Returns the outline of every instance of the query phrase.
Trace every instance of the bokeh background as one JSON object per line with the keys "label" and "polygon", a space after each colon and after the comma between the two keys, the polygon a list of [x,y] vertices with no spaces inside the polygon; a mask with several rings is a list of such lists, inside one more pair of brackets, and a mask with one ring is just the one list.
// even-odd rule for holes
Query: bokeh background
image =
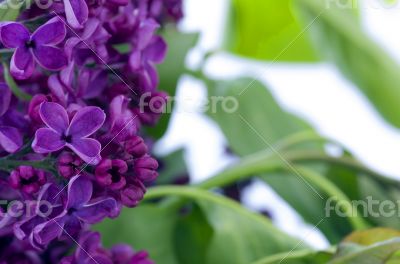
{"label": "bokeh background", "polygon": [[[374,169],[386,175],[400,179],[400,132],[386,123],[360,91],[340,73],[336,67],[328,63],[301,63],[263,62],[241,58],[224,52],[216,52],[207,63],[206,68],[207,74],[212,77],[227,78],[239,75],[247,75],[261,79],[268,87],[283,108],[304,118],[319,132],[323,135],[343,143],[359,159]],[[226,142],[218,127],[199,110],[201,103],[206,97],[206,89],[202,83],[186,75],[180,80],[177,98],[177,110],[174,114],[168,132],[156,146],[156,152],[164,154],[183,147],[185,151],[185,158],[188,164],[192,182],[198,182],[213,175],[236,160],[226,150]],[[197,46],[191,50],[187,59],[187,66],[194,68],[200,63],[199,59],[208,51],[218,51],[225,40],[227,14],[230,0],[185,0],[185,17],[178,27],[185,32],[200,32],[200,40]],[[246,188],[243,199],[246,206],[254,210],[266,210],[271,213],[273,222],[281,229],[308,242],[316,248],[326,248],[329,244],[321,233],[302,221],[301,217],[266,185],[258,181]],[[382,0],[363,0],[359,9],[361,22],[366,33],[387,51],[396,61],[400,62],[400,3],[388,5],[376,3]],[[332,148],[330,152],[335,153],[336,149]]]}

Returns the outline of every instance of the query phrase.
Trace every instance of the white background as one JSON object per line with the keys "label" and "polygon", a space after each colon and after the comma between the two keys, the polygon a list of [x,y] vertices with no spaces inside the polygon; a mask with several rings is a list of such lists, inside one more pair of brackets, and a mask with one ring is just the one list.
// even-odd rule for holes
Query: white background
{"label": "white background", "polygon": [[[377,170],[390,176],[400,178],[400,131],[387,124],[353,85],[342,77],[334,66],[327,64],[288,64],[276,63],[272,65],[237,58],[228,54],[221,54],[212,58],[206,67],[209,75],[221,77],[240,76],[244,74],[261,77],[270,88],[277,100],[284,108],[305,118],[323,135],[343,143],[362,161]],[[185,109],[174,115],[171,126],[167,134],[157,146],[159,151],[165,153],[184,146],[193,182],[197,182],[213,175],[232,162],[232,158],[226,156],[224,149],[225,144],[223,136],[216,125],[196,111],[187,111],[187,104],[195,104],[206,97],[205,88],[197,81],[185,76],[180,83],[178,95],[182,103],[177,106]],[[223,37],[225,15],[228,5],[228,0],[185,0],[185,18],[180,25],[181,30],[189,32],[201,32],[200,43],[191,53],[188,59],[188,65],[194,65],[202,51],[218,49]],[[245,196],[245,204],[252,209],[267,209],[273,212],[273,221],[278,227],[295,236],[302,238],[317,248],[325,248],[328,244],[326,239],[311,226],[309,226],[271,190],[262,183],[257,183],[247,189]],[[389,9],[376,4],[378,0],[365,0],[361,9],[363,26],[368,34],[384,47],[400,63],[400,3]]]}

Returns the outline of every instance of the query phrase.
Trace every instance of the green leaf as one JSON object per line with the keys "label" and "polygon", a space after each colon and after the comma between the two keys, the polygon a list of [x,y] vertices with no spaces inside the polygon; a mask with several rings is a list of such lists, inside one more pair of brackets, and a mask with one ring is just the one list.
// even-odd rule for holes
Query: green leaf
{"label": "green leaf", "polygon": [[384,228],[379,227],[381,228],[376,228],[367,230],[359,231],[354,232],[348,236],[344,239],[344,242],[349,243],[355,243],[359,245],[368,246],[372,245],[372,244],[380,242],[394,238],[400,237],[400,231],[394,229]]}
{"label": "green leaf", "polygon": [[302,26],[295,18],[292,13],[290,5],[291,0],[233,0],[228,19],[225,40],[225,48],[229,51],[239,55],[262,60],[295,61],[316,61],[317,58],[308,38],[307,37]]}
{"label": "green leaf", "polygon": [[400,231],[386,228],[376,228],[368,230],[354,232],[350,235],[339,245],[338,250],[330,264],[361,264],[391,263],[395,264],[399,260],[400,240]]}
{"label": "green leaf", "polygon": [[[338,256],[327,264],[383,264],[387,263],[390,258],[400,249],[400,238],[394,238],[383,242],[381,242],[365,247],[360,246],[350,243],[344,243],[340,245],[339,250]],[[340,253],[340,251],[345,251],[344,253]]]}
{"label": "green leaf", "polygon": [[25,0],[6,0],[1,3],[0,4],[0,21],[15,21],[18,17],[20,13],[21,9],[24,5],[25,4]]}
{"label": "green leaf", "polygon": [[[96,227],[102,234],[106,245],[110,246],[115,243],[128,243],[138,250],[143,249],[147,250],[156,263],[164,264],[181,263],[230,263],[235,264],[250,263],[267,255],[290,251],[295,246],[301,249],[308,248],[297,240],[285,234],[272,225],[267,218],[249,211],[236,202],[210,192],[191,187],[181,187],[168,186],[149,189],[144,199],[158,199],[165,196],[176,196],[184,198],[193,204],[193,210],[187,216],[177,213],[178,207],[159,207],[155,205],[142,205],[137,208],[123,211],[122,215],[114,220],[107,220]],[[195,255],[197,260],[192,260]]]}
{"label": "green leaf", "polygon": [[[165,61],[157,66],[160,79],[159,89],[168,93],[171,97],[175,96],[179,80],[185,71],[185,60],[188,52],[197,42],[199,34],[195,33],[184,33],[180,32],[175,28],[171,26],[168,26],[163,29],[161,33],[168,45],[168,52]],[[170,101],[171,107],[167,108],[168,113],[163,114],[156,127],[149,128],[148,131],[151,135],[157,139],[163,136],[167,129],[173,108],[174,103]]]}
{"label": "green leaf", "polygon": [[232,200],[206,191],[191,187],[174,187],[159,187],[148,190],[147,199],[158,198],[167,195],[178,196],[195,201],[202,211],[209,224],[213,227],[213,235],[209,244],[205,263],[213,264],[216,263],[228,263],[235,264],[250,263],[264,256],[291,250],[295,246],[300,249],[307,248],[299,241],[285,234],[272,225],[270,221],[263,216],[251,212]]}
{"label": "green leaf", "polygon": [[400,103],[400,90],[398,86],[400,82],[400,67],[386,52],[369,38],[360,25],[349,8],[338,8],[340,1],[318,0],[294,0],[300,18],[307,24],[315,20],[309,31],[315,46],[324,58],[335,63],[345,76],[356,84],[385,119],[396,127],[400,127],[400,113],[398,106]]}
{"label": "green leaf", "polygon": [[[367,177],[359,177],[359,182],[358,186],[360,195],[357,200],[364,201],[364,205],[368,204],[371,208],[372,213],[378,212],[380,206],[385,203],[390,202],[397,208],[398,202],[400,198],[399,182],[395,183],[386,182],[371,178]],[[377,226],[387,227],[391,228],[400,229],[400,224],[397,212],[386,214],[372,215],[370,211],[368,214],[369,221],[373,223]],[[371,204],[371,200],[379,204],[375,205]]]}
{"label": "green leaf", "polygon": [[[276,229],[266,221],[256,221],[244,214],[226,207],[200,200],[198,202],[210,223],[214,229],[214,234],[210,242],[206,263],[212,264],[215,263],[230,263],[235,264],[250,263],[266,255],[282,252],[290,248],[291,249],[297,245],[293,245],[295,240],[287,237]],[[298,244],[298,248],[305,248],[304,244]]]}
{"label": "green leaf", "polygon": [[231,148],[236,153],[242,156],[247,155],[269,148],[267,144],[273,144],[284,138],[297,132],[314,130],[305,121],[282,110],[266,87],[258,81],[246,78],[229,81],[215,81],[213,86],[209,86],[209,96],[228,98],[232,98],[238,102],[238,109],[233,113],[225,111],[222,104],[216,104],[217,109],[210,109],[208,113],[220,126],[228,140]]}
{"label": "green leaf", "polygon": [[[250,80],[243,79],[230,82],[218,82],[209,88],[210,96],[234,96],[238,101],[239,109],[234,113],[228,113],[219,108],[209,114],[218,124],[223,131],[233,151],[240,156],[246,157],[264,149],[269,149],[273,155],[272,146],[282,154],[277,154],[285,158],[285,153],[291,152],[280,151],[279,147],[284,137],[295,138],[295,134],[302,134],[302,131],[312,131],[311,127],[303,121],[290,115],[281,109],[272,96],[261,83],[255,82],[249,87]],[[317,185],[296,169],[297,165],[292,163],[286,171],[278,170],[273,172],[273,163],[268,170],[268,175],[259,175],[266,182],[302,216],[304,220],[314,225],[319,224],[318,227],[332,243],[336,243],[354,229],[347,219],[337,215],[335,211],[331,211],[331,217],[319,223],[326,216],[326,188],[319,188],[327,184]],[[400,183],[377,175],[372,171],[367,169],[362,173],[350,165],[347,161],[354,160],[348,152],[342,159],[343,163],[336,164],[334,159],[327,159],[321,146],[317,144],[303,144],[295,147],[300,149],[298,154],[317,152],[320,158],[312,163],[308,162],[314,172],[319,174],[321,178],[325,177],[342,193],[347,196],[346,200],[366,201],[372,198],[379,201],[396,201],[400,199],[400,193],[397,189]],[[374,217],[370,215],[365,219],[373,226],[383,226],[395,228],[399,228],[400,224],[395,215]],[[321,199],[315,191],[325,198]],[[333,200],[331,206],[337,204]],[[217,182],[223,182],[218,178]],[[330,192],[328,197],[333,196]],[[355,165],[365,167],[361,164]],[[244,90],[244,86],[249,88]]]}
{"label": "green leaf", "polygon": [[175,227],[175,249],[179,263],[202,264],[206,263],[207,251],[210,247],[210,243],[214,234],[214,230],[208,221],[204,213],[196,203],[191,207],[191,212],[179,219]]}
{"label": "green leaf", "polygon": [[274,255],[264,258],[258,261],[252,264],[326,264],[332,257],[332,252],[325,251],[323,252],[318,252],[310,250],[297,250]]}
{"label": "green leaf", "polygon": [[162,208],[152,205],[143,205],[133,209],[124,209],[121,214],[117,219],[113,220],[108,219],[94,228],[101,232],[105,246],[110,247],[116,244],[122,243],[126,243],[133,246],[135,250],[145,250],[149,252],[151,257],[156,263],[169,264],[174,264],[178,262],[174,253],[174,235],[176,224],[178,220],[178,216],[175,211]]}
{"label": "green leaf", "polygon": [[[225,97],[232,96],[238,101],[239,109],[234,113],[226,113],[222,107],[208,113],[218,124],[226,136],[230,146],[235,153],[241,156],[247,156],[265,149],[269,149],[282,139],[302,131],[312,131],[312,128],[304,121],[282,110],[273,97],[268,91],[264,85],[257,81],[253,81],[249,79],[241,79],[227,82],[218,81],[213,87],[209,87],[210,96],[221,96]],[[331,242],[336,242],[340,241],[342,237],[352,231],[352,227],[346,219],[333,216],[321,222],[325,217],[325,200],[319,196],[325,193],[316,186],[312,186],[297,174],[292,172],[287,173],[281,171],[277,173],[271,173],[260,177],[267,183],[301,215],[305,221],[318,226]],[[301,146],[303,148],[322,149],[322,146],[318,144],[309,144]],[[340,229],[336,228],[341,225]],[[295,188],[296,192],[292,192]]]}

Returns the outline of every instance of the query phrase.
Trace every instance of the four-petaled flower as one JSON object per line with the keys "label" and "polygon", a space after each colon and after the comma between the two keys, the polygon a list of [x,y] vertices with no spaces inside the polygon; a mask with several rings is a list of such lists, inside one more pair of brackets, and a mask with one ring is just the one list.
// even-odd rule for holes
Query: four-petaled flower
{"label": "four-petaled flower", "polygon": [[37,130],[32,145],[33,150],[37,153],[46,154],[60,150],[65,147],[69,148],[73,151],[83,160],[89,164],[97,164],[101,159],[100,153],[101,149],[101,144],[96,140],[88,137],[97,131],[103,124],[106,117],[104,112],[98,107],[94,107],[90,106],[82,108],[76,112],[71,121],[69,121],[68,113],[61,105],[51,102],[43,102],[40,107],[39,113],[43,122],[47,125],[47,128],[41,128]]}
{"label": "four-petaled flower", "polygon": [[115,199],[110,197],[103,197],[96,199],[92,199],[93,189],[92,181],[83,176],[76,176],[69,181],[66,203],[63,205],[63,209],[59,215],[46,219],[46,221],[38,225],[32,230],[33,234],[33,239],[40,245],[48,245],[53,240],[65,234],[73,236],[79,232],[85,224],[95,224],[101,222],[105,217],[116,218],[121,210]]}
{"label": "four-petaled flower", "polygon": [[18,79],[27,79],[33,74],[35,66],[35,61],[39,63],[43,68],[50,70],[60,70],[68,64],[67,58],[63,50],[55,46],[61,43],[65,38],[66,34],[66,30],[64,22],[56,16],[40,27],[31,35],[28,29],[23,24],[15,22],[10,22],[6,23],[1,26],[0,35],[1,40],[5,47],[10,48],[16,48],[11,60],[10,70],[12,75]]}

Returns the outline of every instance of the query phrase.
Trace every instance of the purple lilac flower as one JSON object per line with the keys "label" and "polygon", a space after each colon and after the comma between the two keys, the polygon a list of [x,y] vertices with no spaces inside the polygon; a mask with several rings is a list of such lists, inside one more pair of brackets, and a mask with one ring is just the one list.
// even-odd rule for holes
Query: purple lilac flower
{"label": "purple lilac flower", "polygon": [[149,182],[153,181],[157,178],[158,174],[156,170],[157,170],[158,166],[158,162],[156,160],[149,156],[144,156],[134,161],[134,170],[135,176],[144,182]]}
{"label": "purple lilac flower", "polygon": [[129,109],[129,105],[130,99],[122,95],[116,97],[111,101],[110,108],[110,136],[114,137],[118,142],[122,142],[136,135],[138,127],[138,123],[139,121],[137,117],[133,112],[133,111]]}
{"label": "purple lilac flower", "polygon": [[[135,252],[126,245],[118,245],[108,250],[101,246],[99,235],[88,231],[92,225],[105,219],[117,217],[122,206],[136,207],[143,198],[146,191],[146,185],[154,181],[157,176],[158,162],[149,155],[151,148],[142,127],[156,124],[162,112],[167,97],[165,93],[157,91],[158,77],[155,65],[162,62],[167,51],[167,45],[157,32],[167,20],[178,20],[182,13],[181,0],[99,0],[90,2],[83,0],[63,0],[53,4],[49,10],[40,9],[36,6],[22,11],[17,21],[5,21],[0,26],[0,40],[5,53],[13,53],[9,62],[4,55],[2,63],[9,64],[11,74],[16,80],[17,88],[33,97],[29,102],[22,99],[0,80],[0,157],[18,165],[11,171],[0,162],[0,198],[9,201],[29,202],[29,206],[17,217],[10,217],[5,208],[0,208],[0,241],[2,247],[0,263],[59,263],[75,244],[73,240],[79,241],[98,263],[131,264],[152,264],[146,252]],[[72,256],[64,258],[62,263],[94,263],[79,246]],[[22,143],[32,138],[31,149]],[[117,47],[130,47],[126,52]]]}
{"label": "purple lilac flower", "polygon": [[67,59],[65,53],[60,49],[55,46],[62,42],[66,35],[66,29],[63,21],[56,17],[50,20],[45,24],[40,27],[31,35],[27,28],[23,24],[15,22],[6,23],[1,26],[0,37],[3,44],[8,48],[15,48],[15,51],[11,60],[11,65],[10,69],[11,73],[15,78],[22,79],[27,79],[33,74],[35,67],[35,61],[39,63],[43,68],[50,70],[59,70],[67,65]]}
{"label": "purple lilac flower", "polygon": [[157,22],[151,19],[149,19],[143,23],[139,29],[136,40],[134,40],[132,44],[135,48],[130,55],[129,62],[130,69],[134,72],[137,73],[143,88],[145,88],[145,91],[153,91],[158,85],[158,75],[154,65],[160,63],[164,60],[167,50],[167,46],[163,39],[157,36],[154,36],[154,32],[159,26]]}
{"label": "purple lilac flower", "polygon": [[144,124],[151,126],[156,124],[161,116],[162,113],[165,113],[165,108],[167,104],[168,99],[168,95],[163,92],[148,92],[143,94],[140,102],[138,108],[135,108],[134,111],[138,116],[141,122]]}
{"label": "purple lilac flower", "polygon": [[69,236],[73,236],[78,234],[84,224],[95,224],[107,217],[114,218],[118,216],[120,210],[116,200],[110,197],[103,197],[92,199],[93,189],[92,181],[83,176],[76,176],[69,181],[66,201],[60,214],[55,216],[36,226],[33,230],[33,236],[36,242],[41,245],[48,245],[53,240],[61,236],[65,233]]}
{"label": "purple lilac flower", "polygon": [[39,169],[35,169],[30,166],[21,166],[12,171],[10,175],[9,181],[12,188],[20,190],[25,193],[32,194],[38,192],[41,186],[42,186],[47,182],[45,172]]}
{"label": "purple lilac flower", "polygon": [[112,190],[120,190],[125,186],[127,182],[124,175],[128,170],[128,166],[126,162],[122,160],[118,159],[114,160],[107,159],[103,159],[96,168],[95,173],[96,179],[99,184],[103,186],[108,186]]}
{"label": "purple lilac flower", "polygon": [[132,137],[126,141],[125,142],[125,148],[126,152],[136,158],[144,156],[148,151],[148,149],[143,139],[144,138],[142,138],[138,136],[133,136],[135,137]]}
{"label": "purple lilac flower", "polygon": [[39,225],[43,223],[49,219],[52,219],[61,213],[63,209],[63,200],[65,195],[61,188],[55,184],[49,183],[42,187],[38,195],[36,202],[31,209],[31,214],[26,216],[15,223],[13,227],[15,236],[20,240],[28,243],[34,248],[39,250],[43,250],[43,245],[39,244],[34,236],[34,229]]}
{"label": "purple lilac flower", "polygon": [[28,115],[33,123],[39,124],[43,124],[42,120],[40,116],[39,109],[40,111],[40,106],[43,102],[47,102],[52,101],[52,100],[51,96],[47,96],[43,94],[37,94],[39,95],[35,95],[31,100],[29,104],[28,111]]}
{"label": "purple lilac flower", "polygon": [[164,0],[165,2],[165,4],[168,14],[172,17],[177,21],[178,21],[183,18],[182,1],[183,0]]}
{"label": "purple lilac flower", "polygon": [[81,173],[81,167],[84,163],[83,160],[76,155],[70,152],[64,152],[59,156],[57,164],[57,168],[60,175],[61,176],[67,179],[69,179]]}
{"label": "purple lilac flower", "polygon": [[92,59],[96,61],[100,60],[108,60],[109,56],[109,52],[107,46],[107,42],[110,38],[110,35],[103,26],[102,22],[96,18],[92,18],[88,20],[84,29],[79,35],[69,38],[66,42],[65,46],[65,50],[70,60],[75,61],[78,65],[82,65],[86,62],[92,58]]}
{"label": "purple lilac flower", "polygon": [[149,157],[145,156],[136,160],[131,170],[128,169],[127,163],[121,160],[112,160],[106,159],[101,161],[96,168],[95,173],[96,180],[98,184],[107,190],[107,192],[118,200],[124,205],[128,207],[135,207],[142,200],[146,190],[144,183],[153,181],[159,174],[155,171],[158,167],[157,161]]}
{"label": "purple lilac flower", "polygon": [[90,264],[94,263],[101,264],[154,264],[154,262],[150,260],[147,252],[142,251],[135,253],[130,246],[121,244],[114,246],[110,251],[102,247],[100,234],[96,232],[86,232],[80,237],[82,238],[78,241],[82,248],[78,248],[73,256],[65,257],[61,262],[61,264]]}
{"label": "purple lilac flower", "polygon": [[87,20],[89,11],[86,3],[85,0],[63,0],[65,11],[65,13],[68,24],[75,28],[81,28]]}
{"label": "purple lilac flower", "polygon": [[105,120],[105,114],[99,107],[83,107],[75,114],[70,122],[67,111],[60,105],[56,103],[46,102],[41,104],[40,113],[42,120],[47,126],[47,128],[41,128],[36,132],[32,147],[35,152],[43,154],[54,152],[63,149],[64,147],[68,147],[87,163],[92,164],[97,164],[101,159],[100,155],[101,145],[97,140],[88,137],[97,131],[103,124]]}
{"label": "purple lilac flower", "polygon": [[11,98],[11,92],[6,84],[0,82],[0,149],[3,149],[9,153],[13,153],[17,151],[22,145],[22,138],[21,134],[18,129],[8,124],[2,120],[5,115],[10,108]]}
{"label": "purple lilac flower", "polygon": [[43,262],[40,257],[38,252],[36,252],[25,243],[21,243],[21,242],[11,237],[4,237],[0,239],[0,244],[4,247],[1,252],[0,259],[0,263],[3,264],[42,264]]}

